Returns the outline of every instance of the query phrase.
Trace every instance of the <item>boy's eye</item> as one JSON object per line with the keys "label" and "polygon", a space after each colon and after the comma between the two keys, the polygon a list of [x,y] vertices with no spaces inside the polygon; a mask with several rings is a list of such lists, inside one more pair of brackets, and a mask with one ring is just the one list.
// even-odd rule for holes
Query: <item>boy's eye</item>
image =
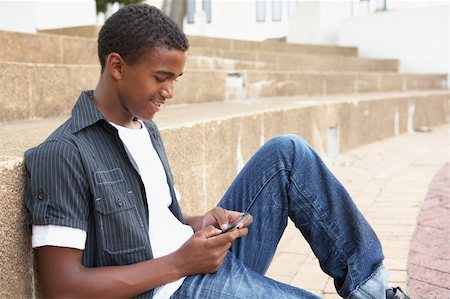
{"label": "boy's eye", "polygon": [[166,81],[167,77],[162,77],[164,78],[156,76],[155,77],[156,81],[160,82],[158,83],[164,83],[162,82]]}
{"label": "boy's eye", "polygon": [[[172,78],[173,77],[168,76],[164,77],[161,77],[155,76],[155,79],[160,83],[162,83]],[[175,79],[173,79],[176,83],[177,81],[176,77]]]}

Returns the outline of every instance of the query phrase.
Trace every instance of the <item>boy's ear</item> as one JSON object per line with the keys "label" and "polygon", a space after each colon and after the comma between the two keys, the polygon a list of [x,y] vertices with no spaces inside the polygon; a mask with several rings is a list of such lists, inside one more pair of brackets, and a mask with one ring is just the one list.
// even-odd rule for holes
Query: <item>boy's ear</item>
{"label": "boy's ear", "polygon": [[111,52],[107,57],[106,63],[106,67],[109,71],[113,77],[114,79],[119,80],[122,78],[122,75],[124,63],[122,58],[119,53]]}

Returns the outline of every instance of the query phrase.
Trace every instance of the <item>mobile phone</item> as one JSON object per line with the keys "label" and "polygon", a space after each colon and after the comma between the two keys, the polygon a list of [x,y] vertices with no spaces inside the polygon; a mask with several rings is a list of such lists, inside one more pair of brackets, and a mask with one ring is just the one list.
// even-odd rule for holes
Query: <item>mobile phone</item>
{"label": "mobile phone", "polygon": [[250,215],[251,214],[247,212],[243,214],[243,215],[239,220],[234,223],[229,225],[229,227],[221,232],[221,234],[233,231],[234,230],[246,220]]}

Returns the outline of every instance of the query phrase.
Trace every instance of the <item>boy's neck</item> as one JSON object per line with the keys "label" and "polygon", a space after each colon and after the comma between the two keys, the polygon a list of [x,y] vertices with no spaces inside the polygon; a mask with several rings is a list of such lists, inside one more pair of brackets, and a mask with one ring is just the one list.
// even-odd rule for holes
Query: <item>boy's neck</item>
{"label": "boy's neck", "polygon": [[119,100],[117,96],[114,92],[115,90],[114,86],[109,87],[109,85],[104,82],[103,74],[93,94],[93,98],[92,99],[97,108],[107,120],[121,126],[128,128],[137,129],[141,129],[141,124],[136,120],[134,116],[121,107]]}

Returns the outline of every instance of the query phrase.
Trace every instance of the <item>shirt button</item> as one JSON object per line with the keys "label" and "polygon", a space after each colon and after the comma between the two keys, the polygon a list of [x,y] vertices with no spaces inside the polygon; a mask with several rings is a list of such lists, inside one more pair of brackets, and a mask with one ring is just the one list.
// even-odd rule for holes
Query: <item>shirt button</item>
{"label": "shirt button", "polygon": [[43,200],[46,199],[46,195],[44,191],[39,191],[37,195],[37,197],[39,200]]}
{"label": "shirt button", "polygon": [[122,199],[117,199],[117,204],[119,207],[123,205],[123,203]]}

